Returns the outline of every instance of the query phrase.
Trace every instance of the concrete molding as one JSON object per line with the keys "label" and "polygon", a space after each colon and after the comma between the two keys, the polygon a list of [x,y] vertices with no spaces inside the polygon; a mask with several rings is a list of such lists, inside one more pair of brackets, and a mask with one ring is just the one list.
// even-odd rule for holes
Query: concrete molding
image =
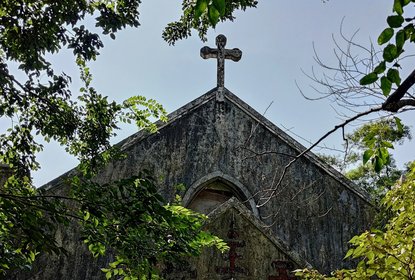
{"label": "concrete molding", "polygon": [[240,182],[234,178],[220,171],[215,171],[200,178],[189,187],[186,191],[184,195],[182,200],[185,207],[187,207],[196,196],[207,184],[216,180],[222,181],[230,187],[230,189],[240,196],[244,196],[240,199],[246,200],[249,204],[254,215],[259,218],[259,212],[252,194],[250,192],[247,187]]}
{"label": "concrete molding", "polygon": [[[242,110],[249,115],[259,123],[265,126],[270,132],[283,141],[289,146],[295,149],[299,154],[306,149],[306,148],[296,140],[255,110],[249,105],[242,100],[237,96],[227,89],[225,89],[225,98],[234,104]],[[312,152],[310,151],[302,156],[307,159],[323,170],[324,172],[328,174],[337,181],[350,190],[370,205],[374,206],[370,199],[370,195],[363,189],[348,179],[342,174],[331,166],[322,160]]]}
{"label": "concrete molding", "polygon": [[[272,133],[277,137],[285,142],[289,146],[295,149],[299,153],[306,149],[305,147],[279,128],[226,88],[224,88],[224,98],[231,102],[242,110],[258,122],[263,125]],[[370,199],[370,195],[364,190],[349,180],[343,175],[311,152],[307,152],[303,157],[307,159],[323,170],[326,173],[339,182],[358,196],[369,205],[374,206]],[[157,133],[161,133],[161,130],[183,116],[196,109],[213,99],[216,95],[218,88],[214,88],[173,112],[168,115],[168,122],[164,123],[160,121],[155,122],[159,130]],[[126,151],[130,147],[143,140],[152,134],[147,131],[142,130],[119,142],[116,146],[120,147],[122,151]],[[53,189],[62,178],[75,171],[75,168],[60,176],[43,186],[41,188],[49,189]],[[257,208],[252,206],[253,210]],[[250,206],[254,204],[250,202]]]}
{"label": "concrete molding", "polygon": [[279,238],[272,232],[270,228],[257,217],[248,209],[237,199],[234,196],[227,201],[222,204],[210,213],[208,214],[209,220],[208,218],[207,224],[211,223],[221,215],[231,208],[235,209],[240,214],[250,222],[263,234],[281,251],[289,257],[300,268],[306,268],[313,269],[312,265],[296,252],[290,249],[288,245],[286,245],[284,241]]}

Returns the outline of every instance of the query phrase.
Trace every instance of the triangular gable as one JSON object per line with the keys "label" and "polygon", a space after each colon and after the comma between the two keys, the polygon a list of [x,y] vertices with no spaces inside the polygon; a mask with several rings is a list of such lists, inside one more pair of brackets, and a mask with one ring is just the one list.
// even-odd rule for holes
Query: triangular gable
{"label": "triangular gable", "polygon": [[[169,121],[165,123],[158,123],[159,129],[157,133],[138,132],[118,144],[127,155],[124,159],[111,164],[98,175],[97,180],[104,183],[139,174],[140,170],[149,170],[156,180],[161,194],[167,201],[174,199],[177,190],[173,187],[182,183],[185,187],[177,193],[185,198],[191,199],[203,186],[201,180],[211,174],[219,174],[219,177],[232,178],[236,189],[242,185],[246,191],[241,201],[255,200],[249,205],[269,227],[273,234],[285,242],[293,250],[306,257],[307,261],[320,271],[328,272],[345,264],[343,258],[348,249],[347,240],[369,227],[373,211],[372,206],[365,194],[344,177],[310,152],[293,164],[289,170],[275,197],[263,207],[256,208],[260,193],[275,186],[274,178],[278,178],[287,162],[305,148],[230,92],[225,89],[221,98],[217,98],[218,91],[214,89],[169,115]],[[48,184],[55,191],[64,191],[64,175]],[[264,156],[250,156],[250,152],[272,151]],[[230,208],[234,213],[237,208]]]}
{"label": "triangular gable", "polygon": [[[306,148],[255,110],[227,89],[225,87],[221,94],[220,99],[226,99],[242,110],[251,117],[264,126],[277,137],[282,140],[288,145],[294,149],[299,153],[306,149]],[[339,172],[311,152],[307,152],[304,156],[322,169],[336,180],[349,189],[368,203],[373,206],[370,201],[370,196],[368,193],[346,178]],[[165,126],[167,126],[175,122],[179,119],[213,99],[218,99],[218,91],[216,87],[206,93],[176,110],[168,115],[168,120],[166,123],[159,121],[155,122],[160,132]],[[142,130],[121,141],[116,145],[121,147],[121,150],[126,150],[133,145],[143,140],[152,134],[144,130]],[[74,173],[74,169],[69,171],[45,185],[44,188],[48,189],[54,186],[58,183],[62,183],[61,178]]]}
{"label": "triangular gable", "polygon": [[264,223],[257,217],[248,209],[237,199],[234,197],[224,203],[208,214],[208,218],[207,227],[211,224],[218,220],[222,215],[231,209],[235,211],[239,216],[251,223],[253,227],[261,233],[279,250],[286,255],[288,259],[294,263],[297,267],[306,268],[312,268],[311,264],[307,262],[304,258],[291,249],[269,229],[269,226]]}
{"label": "triangular gable", "polygon": [[[207,279],[211,280],[232,279],[295,279],[292,270],[306,267],[311,268],[310,264],[297,254],[289,249],[282,241],[274,236],[268,228],[243,205],[240,201],[235,198],[231,198],[209,214],[205,229],[213,232],[227,242],[230,249],[226,252],[222,254],[215,248],[205,249],[199,257],[189,259],[187,264],[178,265],[165,272],[164,276],[168,279]],[[284,274],[287,278],[283,278]]]}
{"label": "triangular gable", "polygon": [[[213,99],[221,100],[222,103],[224,99],[226,99],[239,108],[256,121],[265,127],[273,134],[299,153],[300,153],[306,149],[305,147],[258,112],[226,88],[221,92],[221,96],[219,99],[217,87],[206,93],[173,112],[168,115],[168,121],[165,123],[158,121],[156,123],[160,132],[165,126],[166,126],[177,121],[179,119]],[[368,203],[373,206],[370,200],[370,195],[364,190],[346,178],[342,174],[311,152],[308,152],[303,156],[323,170],[336,180]],[[143,130],[134,134],[117,144],[124,150],[142,140],[151,134]]]}

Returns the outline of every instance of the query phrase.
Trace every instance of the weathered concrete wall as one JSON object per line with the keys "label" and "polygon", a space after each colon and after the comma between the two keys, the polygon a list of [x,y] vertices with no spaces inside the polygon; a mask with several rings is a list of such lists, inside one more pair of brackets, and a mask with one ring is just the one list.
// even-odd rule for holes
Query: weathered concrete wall
{"label": "weathered concrete wall", "polygon": [[[275,235],[317,269],[327,272],[344,265],[343,257],[347,249],[347,241],[354,235],[367,228],[371,220],[372,208],[365,198],[341,176],[323,164],[313,155],[301,158],[288,171],[280,187],[276,190],[275,197],[262,207],[256,210],[254,204],[259,202],[257,194],[274,186],[275,179],[282,173],[284,167],[301,146],[295,142],[232,94],[227,93],[224,102],[216,102],[215,92],[210,92],[174,113],[170,122],[160,128],[157,133],[150,135],[139,133],[127,139],[121,143],[127,156],[124,160],[113,163],[98,176],[97,181],[107,182],[138,174],[142,169],[151,171],[160,186],[160,191],[168,201],[173,199],[176,192],[175,185],[184,184],[187,189],[180,194],[185,197],[185,203],[190,203],[192,198],[203,178],[211,178],[210,174],[220,174],[250,202],[251,208],[270,228]],[[85,250],[79,242],[75,244],[77,235],[76,230],[61,238],[72,250],[71,258],[53,264],[53,268],[49,269],[39,268],[36,273],[44,269],[44,275],[34,279],[57,279],[50,275],[59,274],[59,279],[99,279],[98,265],[85,255]],[[270,152],[260,156],[254,153]]]}
{"label": "weathered concrete wall", "polygon": [[[264,122],[258,114],[252,115],[252,110],[231,94],[227,94],[224,103],[215,102],[214,94],[204,97],[209,100],[201,106],[194,108],[164,127],[157,133],[138,140],[124,143],[128,156],[124,161],[116,163],[100,175],[101,181],[114,180],[136,174],[139,170],[147,169],[153,172],[162,188],[162,192],[167,199],[173,199],[175,192],[174,186],[181,183],[188,187],[207,174],[219,172],[233,178],[247,188],[252,195],[272,187],[275,180],[282,172],[284,167],[297,152],[291,143],[287,143],[290,139],[276,128],[270,129],[271,124]],[[300,159],[288,171],[282,184],[278,189],[274,199],[259,209],[259,217],[271,217],[262,221],[270,224],[275,234],[300,253],[315,267],[326,272],[343,265],[343,258],[347,248],[347,242],[351,237],[367,228],[372,212],[372,207],[352,187],[348,187],[345,179],[323,165],[314,157]],[[251,151],[259,153],[272,152],[262,156],[255,156]]]}
{"label": "weathered concrete wall", "polygon": [[[247,219],[234,209],[230,208],[224,213],[216,218],[208,225],[207,229],[216,234],[228,243],[231,248],[229,251],[222,254],[218,250],[211,248],[204,251],[201,256],[191,261],[191,273],[188,274],[186,279],[207,279],[211,280],[232,279],[268,279],[268,277],[276,274],[276,270],[273,264],[276,261],[284,261],[294,265],[290,270],[298,268],[290,258],[275,246],[271,240],[270,240]],[[180,279],[173,274],[170,279]]]}

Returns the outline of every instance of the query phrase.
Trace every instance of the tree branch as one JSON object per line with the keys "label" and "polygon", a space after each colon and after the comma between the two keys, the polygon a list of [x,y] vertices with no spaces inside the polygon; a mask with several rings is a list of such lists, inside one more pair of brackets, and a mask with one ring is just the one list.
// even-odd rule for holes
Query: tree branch
{"label": "tree branch", "polygon": [[346,120],[342,123],[336,126],[325,134],[315,142],[311,146],[300,153],[296,156],[286,165],[285,165],[281,175],[276,185],[270,189],[265,191],[271,191],[271,194],[267,197],[266,197],[264,202],[258,204],[257,207],[259,208],[263,206],[270,201],[270,200],[276,193],[278,188],[281,184],[285,176],[288,169],[293,164],[300,158],[310,151],[330,135],[336,131],[341,128],[343,129],[346,125],[352,122],[361,117],[368,115],[372,113],[381,111],[384,109],[380,106],[358,114]]}
{"label": "tree branch", "polygon": [[[401,84],[386,100],[382,105],[382,109],[388,111],[392,112],[396,112],[400,109],[405,106],[415,106],[415,104],[414,100],[401,100],[407,92],[415,83],[415,68],[412,72]],[[401,102],[401,101],[405,101],[406,102]]]}

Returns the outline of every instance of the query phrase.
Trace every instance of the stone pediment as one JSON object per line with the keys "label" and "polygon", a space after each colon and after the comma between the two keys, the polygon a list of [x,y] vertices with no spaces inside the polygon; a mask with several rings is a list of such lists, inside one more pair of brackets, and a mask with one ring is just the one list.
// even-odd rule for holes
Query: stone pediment
{"label": "stone pediment", "polygon": [[295,279],[292,270],[297,268],[312,267],[307,261],[296,253],[288,248],[286,244],[275,236],[266,225],[255,216],[236,198],[231,198],[211,212],[208,216],[209,218],[205,227],[208,231],[213,232],[227,242],[230,250],[222,254],[217,250],[213,249],[207,249],[197,258],[193,259],[181,269],[176,267],[176,271],[170,271],[170,275],[166,275],[167,279],[212,279],[210,280],[229,279]]}
{"label": "stone pediment", "polygon": [[[249,118],[254,122],[262,126],[270,133],[281,140],[298,154],[305,150],[305,147],[258,112],[226,88],[219,91],[217,87],[206,93],[168,115],[168,122],[164,123],[159,121],[157,123],[159,129],[158,133],[162,133],[163,128],[180,122],[180,120],[197,110],[204,110],[199,108],[207,105],[207,103],[215,102],[223,105],[218,107],[219,117],[217,112],[210,112],[217,115],[217,121],[222,123],[227,122],[225,108],[224,102],[239,109]],[[323,170],[337,181],[370,204],[370,198],[369,194],[346,178],[340,173],[311,152],[307,152],[304,157]],[[139,142],[144,141],[150,134],[145,131],[139,131],[117,144],[123,150],[128,150],[131,146],[135,145]]]}
{"label": "stone pediment", "polygon": [[[227,89],[225,88],[220,92],[216,87],[173,112],[168,115],[168,121],[165,123],[157,120],[156,124],[159,130],[156,134],[163,134],[163,129],[181,122],[186,116],[198,110],[209,103],[213,102],[222,103],[226,102],[239,109],[253,121],[261,125],[275,137],[281,140],[297,153],[301,153],[306,148],[247,104]],[[305,158],[320,168],[337,181],[370,204],[370,197],[368,193],[353,183],[336,170],[312,153],[310,152],[304,155]],[[128,152],[134,146],[146,140],[154,135],[144,130],[142,130],[121,141],[115,145],[120,147],[122,151]],[[62,177],[69,176],[75,172],[75,169],[68,172],[41,187],[48,189],[52,188],[62,183]],[[224,116],[216,116],[218,122],[228,122]],[[218,111],[225,110],[222,104]],[[217,115],[218,112],[209,112]],[[224,139],[220,139],[222,143],[218,144],[223,144]],[[211,143],[215,145],[218,143]]]}
{"label": "stone pediment", "polygon": [[238,219],[243,219],[248,227],[240,227],[244,231],[250,232],[250,228],[251,229],[261,235],[269,241],[279,252],[280,254],[285,255],[283,259],[292,262],[295,266],[305,268],[311,268],[312,266],[301,256],[294,251],[288,248],[288,246],[280,239],[272,233],[269,226],[264,223],[249,210],[242,202],[237,199],[233,197],[208,214],[209,220],[208,218],[207,227],[208,229],[215,224],[223,225],[223,219],[227,216],[226,213],[232,213],[232,215],[238,215]]}
{"label": "stone pediment", "polygon": [[[290,167],[274,199],[262,207],[256,207],[261,192],[271,188],[287,163],[305,148],[292,138],[225,88],[219,92],[216,88],[210,91],[170,114],[168,122],[158,124],[159,130],[152,134],[145,131],[138,132],[117,144],[126,155],[124,159],[109,164],[97,177],[98,182],[104,183],[140,174],[142,170],[149,170],[155,179],[161,194],[167,201],[172,201],[178,193],[183,199],[185,206],[191,206],[198,194],[202,195],[203,199],[223,202],[229,199],[228,193],[232,193],[249,208],[248,212],[242,211],[237,202],[225,202],[222,207],[212,204],[220,214],[217,218],[210,218],[213,222],[206,226],[211,227],[217,222],[219,232],[212,232],[226,237],[229,230],[229,216],[234,214],[244,226],[243,234],[251,231],[267,245],[257,245],[262,248],[274,248],[272,254],[260,257],[271,261],[262,267],[264,275],[272,275],[281,263],[271,263],[283,256],[297,266],[302,267],[311,264],[315,268],[327,273],[336,268],[347,265],[343,258],[348,249],[347,241],[370,226],[372,206],[365,192],[361,190],[339,173],[310,152]],[[70,172],[44,186],[58,193],[67,189],[63,179],[74,171]],[[203,192],[206,184],[217,179],[229,189],[216,186],[208,192]],[[210,263],[210,268],[215,267],[226,269],[226,262]],[[183,184],[184,188],[178,192],[174,185]],[[255,266],[247,271],[252,274],[256,270]],[[221,232],[219,225],[224,226]],[[270,226],[265,228],[264,223]]]}

